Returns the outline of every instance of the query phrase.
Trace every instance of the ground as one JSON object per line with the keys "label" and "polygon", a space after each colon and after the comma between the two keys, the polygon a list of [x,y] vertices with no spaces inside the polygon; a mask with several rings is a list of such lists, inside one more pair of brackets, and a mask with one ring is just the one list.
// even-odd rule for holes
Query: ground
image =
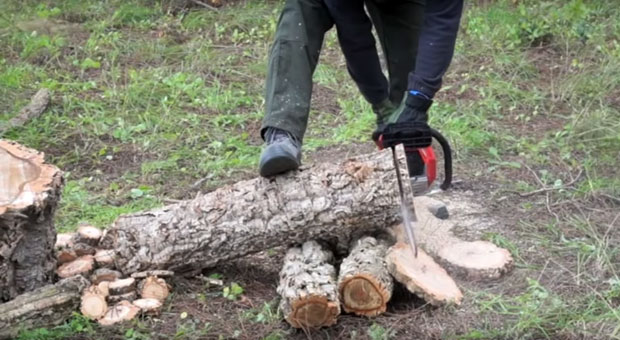
{"label": "ground", "polygon": [[[580,0],[492,0],[467,3],[454,60],[430,113],[432,125],[448,136],[454,148],[457,185],[444,198],[473,201],[499,222],[486,228],[458,230],[463,239],[486,239],[510,250],[516,261],[514,272],[495,282],[479,283],[458,281],[466,296],[461,307],[433,308],[405,292],[398,292],[387,314],[372,320],[343,315],[336,326],[307,334],[290,328],[278,313],[275,289],[282,250],[277,249],[206,271],[204,275],[221,276],[227,286],[240,286],[244,292],[224,298],[223,287],[211,286],[198,279],[175,279],[173,292],[160,319],[144,318],[116,328],[101,328],[77,315],[64,326],[21,333],[21,339],[448,339],[620,339],[619,217],[620,195],[620,39],[619,7],[612,1]],[[268,52],[283,1],[227,1],[216,11],[174,0],[62,0],[31,1],[3,0],[0,7],[0,124],[14,116],[41,86],[52,90],[52,107],[39,118],[6,132],[4,137],[45,152],[48,160],[65,171],[67,181],[57,219],[58,231],[70,231],[81,221],[105,228],[120,214],[150,208],[212,190],[223,184],[255,176],[261,141],[258,132],[263,111],[262,95]],[[375,119],[349,77],[333,31],[329,33],[316,73],[309,132],[304,142],[305,163],[328,162],[374,150],[368,139]]]}

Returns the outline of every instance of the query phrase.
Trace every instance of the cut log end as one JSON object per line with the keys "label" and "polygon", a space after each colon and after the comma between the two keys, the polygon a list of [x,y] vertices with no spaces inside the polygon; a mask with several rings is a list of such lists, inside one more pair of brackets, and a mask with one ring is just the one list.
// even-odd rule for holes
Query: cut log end
{"label": "cut log end", "polygon": [[110,269],[114,268],[114,250],[109,250],[101,249],[96,251],[94,256],[96,263],[99,268],[110,268]]}
{"label": "cut log end", "polygon": [[482,241],[476,241],[472,242],[459,242],[441,249],[439,255],[442,264],[447,267],[450,272],[465,279],[475,281],[480,280],[497,279],[512,269],[513,265],[513,259],[508,250],[498,247],[490,242]]}
{"label": "cut log end", "polygon": [[64,264],[60,266],[57,270],[57,275],[61,278],[66,278],[77,275],[84,275],[86,276],[90,274],[94,267],[94,263],[93,256],[89,255],[78,257],[78,258],[70,262]]}
{"label": "cut log end", "polygon": [[389,290],[372,275],[356,274],[355,276],[346,278],[341,281],[339,285],[340,297],[343,308],[346,312],[366,316],[376,316],[386,311],[387,304],[391,296],[391,291]]}
{"label": "cut log end", "polygon": [[165,280],[154,276],[149,276],[139,285],[139,289],[140,295],[143,299],[154,299],[158,300],[162,302],[168,297],[169,293],[169,288]]}
{"label": "cut log end", "polygon": [[94,284],[99,284],[100,282],[107,281],[114,281],[118,280],[123,276],[120,272],[106,268],[100,268],[95,270],[93,274],[91,276],[90,281]]}
{"label": "cut log end", "polygon": [[135,291],[130,292],[118,295],[108,295],[107,299],[109,303],[114,304],[125,300],[131,302],[137,299],[137,295]]}
{"label": "cut log end", "polygon": [[124,279],[116,280],[112,282],[110,282],[109,287],[108,285],[110,295],[120,295],[125,294],[131,292],[135,290],[135,279],[131,278],[128,278]]}
{"label": "cut log end", "polygon": [[389,271],[396,280],[405,285],[408,290],[419,296],[432,305],[460,304],[463,296],[461,291],[453,280],[443,268],[439,266],[436,262],[421,249],[418,249],[418,257],[414,257],[413,253],[408,244],[399,241],[397,244],[390,248],[386,257]]}
{"label": "cut log end", "polygon": [[291,302],[292,313],[286,316],[287,321],[295,328],[309,329],[330,326],[336,323],[337,318],[340,313],[338,302],[329,300],[324,296],[307,296]]}
{"label": "cut log end", "polygon": [[103,318],[99,320],[99,323],[104,326],[108,326],[112,325],[126,321],[132,320],[140,312],[140,308],[134,305],[128,301],[122,301],[109,309]]}
{"label": "cut log end", "polygon": [[387,249],[386,243],[371,237],[364,237],[353,243],[349,255],[343,261],[340,267],[340,275],[338,281],[338,288],[343,309],[347,312],[365,316],[375,316],[385,312],[388,302],[392,296],[393,282],[385,262],[385,256]]}
{"label": "cut log end", "polygon": [[94,293],[87,291],[82,297],[81,302],[81,306],[80,310],[83,315],[90,319],[97,320],[103,317],[106,313],[108,308],[106,300],[104,296],[100,294]]}
{"label": "cut log end", "polygon": [[156,299],[148,298],[150,299],[138,299],[132,302],[135,306],[139,307],[142,313],[148,315],[156,315],[160,314],[162,306],[162,302]]}
{"label": "cut log end", "polygon": [[64,249],[70,248],[73,244],[73,240],[74,234],[72,233],[61,233],[57,234],[56,239],[55,248],[59,250]]}
{"label": "cut log end", "polygon": [[99,228],[89,225],[81,225],[77,230],[75,237],[75,243],[82,243],[87,244],[93,247],[97,246],[101,237],[103,233]]}

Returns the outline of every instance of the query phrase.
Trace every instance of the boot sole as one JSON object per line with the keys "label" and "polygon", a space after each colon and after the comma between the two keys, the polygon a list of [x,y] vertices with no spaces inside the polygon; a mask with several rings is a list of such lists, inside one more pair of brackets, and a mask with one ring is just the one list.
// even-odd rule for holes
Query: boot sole
{"label": "boot sole", "polygon": [[269,153],[269,157],[264,156],[260,158],[269,158],[265,161],[261,160],[260,167],[260,175],[264,177],[268,177],[283,173],[291,170],[295,170],[299,168],[299,163],[295,158],[291,158],[289,154],[279,150],[275,150],[270,152]]}

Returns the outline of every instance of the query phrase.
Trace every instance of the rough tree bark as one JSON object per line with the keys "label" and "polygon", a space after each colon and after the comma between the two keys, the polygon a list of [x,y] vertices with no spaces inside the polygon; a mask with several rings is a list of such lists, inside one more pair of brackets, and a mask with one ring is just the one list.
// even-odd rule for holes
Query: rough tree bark
{"label": "rough tree bark", "polygon": [[398,193],[396,189],[396,179],[390,153],[382,152],[344,161],[339,164],[325,163],[270,179],[258,178],[226,186],[192,200],[150,211],[120,217],[105,234],[100,244],[103,248],[115,250],[116,268],[127,275],[139,271],[158,269],[168,269],[180,274],[215,265],[221,262],[277,246],[303,242],[310,239],[326,238],[339,249],[346,251],[351,240],[393,224],[398,218]]}
{"label": "rough tree bark", "polygon": [[335,324],[340,311],[336,282],[336,271],[333,265],[333,254],[314,241],[308,241],[303,244],[301,248],[295,247],[289,249],[284,259],[284,264],[280,274],[280,280],[277,290],[282,298],[279,307],[285,318],[293,327],[307,329],[328,326]]}
{"label": "rough tree bark", "polygon": [[365,316],[375,316],[386,311],[387,304],[391,297],[393,288],[393,281],[387,268],[385,257],[387,250],[387,244],[372,237],[364,237],[354,243],[350,255],[345,258],[341,264],[338,281],[338,288],[343,309],[347,312]]}
{"label": "rough tree bark", "polygon": [[31,292],[25,293],[10,301],[0,305],[0,339],[11,338],[15,336],[21,328],[28,329],[57,325],[69,319],[74,312],[80,307],[81,297],[81,293],[89,284],[88,280],[79,275],[74,277],[62,280],[55,284],[41,287]]}
{"label": "rough tree bark", "polygon": [[27,292],[52,282],[56,261],[54,250],[56,234],[53,222],[53,218],[60,195],[63,183],[62,173],[59,169],[44,162],[44,155],[36,151],[5,140],[0,140],[0,301],[7,301],[22,293]]}

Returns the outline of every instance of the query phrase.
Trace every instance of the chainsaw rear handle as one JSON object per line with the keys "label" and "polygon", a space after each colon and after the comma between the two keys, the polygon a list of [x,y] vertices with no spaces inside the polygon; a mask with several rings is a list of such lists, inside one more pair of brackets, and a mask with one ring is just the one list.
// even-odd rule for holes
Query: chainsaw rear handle
{"label": "chainsaw rear handle", "polygon": [[452,178],[452,159],[451,148],[446,138],[438,131],[432,128],[431,129],[431,135],[441,146],[444,157],[444,167],[445,177],[442,184],[439,186],[443,190],[447,190],[451,186]]}

